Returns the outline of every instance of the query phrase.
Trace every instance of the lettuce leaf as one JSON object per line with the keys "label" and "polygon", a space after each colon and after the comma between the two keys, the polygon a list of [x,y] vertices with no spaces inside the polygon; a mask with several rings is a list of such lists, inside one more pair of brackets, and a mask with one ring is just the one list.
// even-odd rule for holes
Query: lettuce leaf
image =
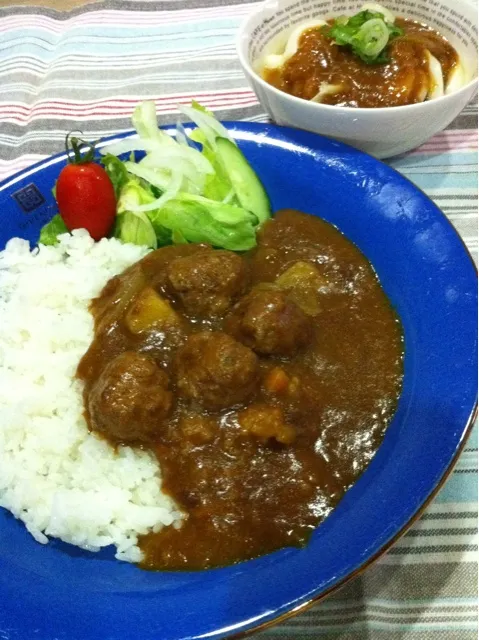
{"label": "lettuce leaf", "polygon": [[128,181],[129,179],[128,173],[124,164],[121,160],[112,154],[110,153],[104,156],[101,161],[113,185],[116,199],[118,200],[122,189]]}
{"label": "lettuce leaf", "polygon": [[147,246],[156,250],[158,244],[155,230],[149,219],[145,213],[131,210],[137,206],[143,204],[148,203],[154,200],[154,196],[137,182],[139,181],[132,179],[121,189],[117,210],[117,218],[114,232],[115,236],[124,242]]}
{"label": "lettuce leaf", "polygon": [[46,224],[45,224],[41,230],[40,235],[38,242],[44,245],[53,245],[57,244],[58,240],[58,235],[69,232],[63,220],[59,214],[57,214]]}
{"label": "lettuce leaf", "polygon": [[250,213],[239,207],[210,200],[203,197],[189,194],[180,194],[175,198],[168,201],[165,205],[155,212],[149,212],[149,217],[154,227],[159,225],[170,230],[176,240],[186,241],[196,243],[207,243],[213,246],[235,251],[245,251],[252,248],[256,245],[256,219]]}

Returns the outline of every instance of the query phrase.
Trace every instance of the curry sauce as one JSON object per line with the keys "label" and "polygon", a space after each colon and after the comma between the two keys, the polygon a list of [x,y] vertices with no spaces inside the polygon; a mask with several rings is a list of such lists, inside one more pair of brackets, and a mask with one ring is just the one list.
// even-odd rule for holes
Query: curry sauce
{"label": "curry sauce", "polygon": [[301,35],[297,52],[280,68],[263,68],[263,78],[277,88],[296,97],[311,100],[317,96],[323,83],[337,88],[321,97],[320,101],[325,104],[354,107],[385,107],[406,105],[424,101],[432,88],[427,50],[440,62],[445,87],[459,61],[457,52],[447,40],[437,32],[427,26],[411,20],[397,18],[395,24],[403,29],[404,34],[392,40],[388,46],[387,52],[389,59],[388,63],[367,64],[346,47],[339,46],[326,36],[321,28],[308,29]]}
{"label": "curry sauce", "polygon": [[186,514],[181,528],[168,527],[142,537],[139,544],[144,553],[144,569],[199,569],[230,564],[289,546],[302,546],[367,466],[380,444],[396,408],[403,377],[403,343],[401,325],[365,256],[336,229],[320,218],[284,209],[262,227],[256,248],[244,256],[199,245],[167,247],[154,251],[111,281],[92,305],[96,336],[78,368],[78,375],[85,383],[85,409],[89,426],[114,444],[125,443],[153,450],[161,465],[163,488]]}

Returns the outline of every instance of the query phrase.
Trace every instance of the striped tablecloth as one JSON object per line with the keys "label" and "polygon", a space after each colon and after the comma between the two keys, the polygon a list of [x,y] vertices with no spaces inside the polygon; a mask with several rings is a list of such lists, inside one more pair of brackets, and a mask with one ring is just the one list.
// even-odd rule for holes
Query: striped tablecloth
{"label": "striped tablecloth", "polygon": [[[131,112],[139,99],[155,98],[161,123],[172,122],[177,103],[189,103],[194,96],[224,119],[266,120],[264,114],[246,83],[236,57],[234,43],[235,29],[255,4],[236,0],[166,0],[157,2],[108,0],[83,6],[68,12],[29,6],[22,0],[22,6],[0,6],[0,180],[63,148],[65,132],[80,128],[90,140],[129,129]],[[345,588],[303,614],[256,636],[265,640],[274,638],[288,640],[319,638],[381,640],[475,640],[477,636],[477,522],[477,433],[473,433],[453,474],[425,515],[385,557]],[[440,206],[458,230],[473,256],[477,258],[477,109],[473,103],[447,128],[414,152],[390,163],[419,186]]]}

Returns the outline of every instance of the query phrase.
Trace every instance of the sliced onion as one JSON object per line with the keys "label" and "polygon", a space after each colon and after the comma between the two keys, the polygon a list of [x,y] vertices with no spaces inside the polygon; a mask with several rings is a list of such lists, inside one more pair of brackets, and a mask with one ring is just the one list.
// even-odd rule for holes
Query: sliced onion
{"label": "sliced onion", "polygon": [[112,154],[116,156],[133,151],[150,151],[157,145],[145,140],[141,140],[138,136],[133,138],[118,141],[99,149],[101,155]]}
{"label": "sliced onion", "polygon": [[176,143],[173,147],[169,145],[167,149],[163,148],[152,151],[148,156],[155,156],[161,163],[166,158],[173,161],[180,160],[188,162],[196,168],[198,172],[206,174],[214,174],[214,169],[209,160],[195,148],[185,147]]}
{"label": "sliced onion", "polygon": [[154,152],[144,157],[138,164],[143,167],[146,167],[154,171],[159,170],[159,171],[173,174],[178,172],[183,174],[183,176],[193,183],[196,183],[202,175],[191,162],[184,158],[179,157],[175,158],[160,152]]}
{"label": "sliced onion", "polygon": [[428,100],[434,99],[444,95],[444,85],[442,67],[439,61],[431,54],[429,50],[425,51],[428,62],[429,74],[429,90],[427,96]]}
{"label": "sliced onion", "polygon": [[210,161],[201,153],[196,148],[179,146],[168,148],[167,155],[170,157],[176,157],[181,157],[195,166],[198,171],[207,175],[213,175],[215,171]]}
{"label": "sliced onion", "polygon": [[367,2],[361,7],[361,11],[369,11],[379,13],[383,15],[386,22],[393,23],[395,22],[395,16],[390,10],[378,3],[372,2]]}
{"label": "sliced onion", "polygon": [[183,105],[179,105],[178,110],[189,118],[193,122],[194,122],[203,133],[211,146],[214,148],[216,137],[221,137],[229,139],[236,144],[232,139],[224,126],[214,118],[204,112],[189,106]]}
{"label": "sliced onion", "polygon": [[155,151],[146,155],[140,162],[148,166],[153,166],[157,161],[157,166],[173,167],[177,164],[192,167],[199,173],[207,175],[214,175],[214,170],[208,159],[195,149],[188,149],[179,145],[175,145],[175,147],[170,147],[166,150]]}
{"label": "sliced onion", "polygon": [[167,174],[158,172],[152,169],[130,161],[126,161],[124,165],[128,172],[138,177],[142,178],[154,186],[164,191],[167,190],[171,181],[171,177]]}
{"label": "sliced onion", "polygon": [[[179,172],[172,175],[164,192],[159,198],[148,204],[140,205],[132,208],[132,211],[137,212],[143,212],[155,210],[161,207],[169,200],[176,197],[183,184],[183,175]],[[151,174],[156,174],[151,170],[132,163],[124,163],[135,166],[135,170],[131,172],[129,167],[126,168],[132,173],[147,180],[151,184],[158,187],[158,183],[155,182],[156,176]]]}
{"label": "sliced onion", "polygon": [[190,147],[190,141],[182,124],[180,120],[177,120],[176,125],[176,141],[181,145],[186,147]]}
{"label": "sliced onion", "polygon": [[216,135],[207,122],[205,123],[201,116],[199,111],[190,107],[184,106],[178,106],[178,109],[188,118],[197,125],[200,130],[204,135],[209,145],[214,148],[215,145]]}

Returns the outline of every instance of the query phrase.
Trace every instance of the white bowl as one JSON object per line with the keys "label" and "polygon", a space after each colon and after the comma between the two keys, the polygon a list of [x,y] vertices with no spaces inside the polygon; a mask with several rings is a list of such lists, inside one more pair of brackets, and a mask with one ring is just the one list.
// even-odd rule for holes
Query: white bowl
{"label": "white bowl", "polygon": [[339,4],[333,0],[268,0],[256,8],[240,27],[237,43],[237,49],[242,67],[262,106],[276,123],[319,133],[350,144],[380,158],[391,157],[415,148],[443,129],[455,118],[475,94],[477,83],[477,12],[471,3],[462,0],[388,0],[382,3],[396,15],[426,23],[446,37],[458,52],[466,74],[466,84],[453,93],[426,102],[396,107],[366,108],[341,107],[315,103],[282,92],[264,81],[255,70],[255,65],[261,57],[283,46],[294,27],[307,20],[323,17],[327,19],[344,13],[351,15],[360,9],[365,0],[353,0]]}

